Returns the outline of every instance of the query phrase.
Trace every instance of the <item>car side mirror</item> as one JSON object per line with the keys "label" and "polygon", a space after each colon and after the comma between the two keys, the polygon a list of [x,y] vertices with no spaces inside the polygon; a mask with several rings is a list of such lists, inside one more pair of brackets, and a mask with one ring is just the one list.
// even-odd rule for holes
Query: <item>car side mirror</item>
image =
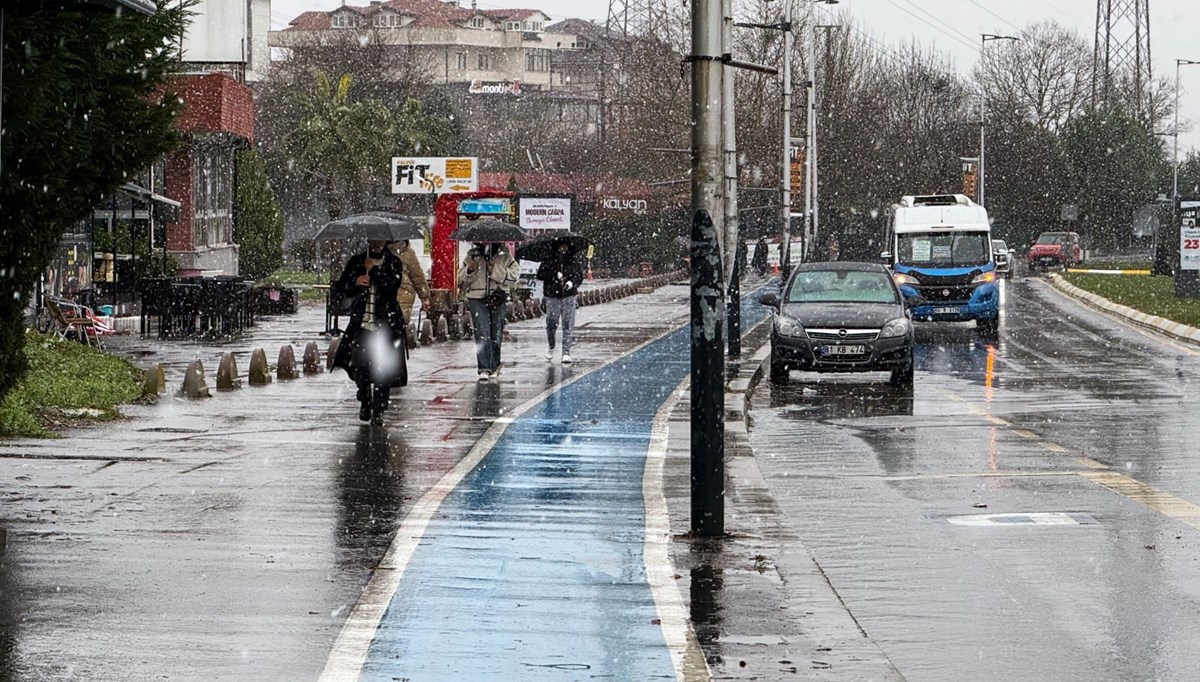
{"label": "car side mirror", "polygon": [[925,299],[920,294],[904,295],[904,304],[906,308],[915,308],[925,303]]}
{"label": "car side mirror", "polygon": [[778,309],[780,304],[780,301],[778,295],[772,292],[773,293],[765,293],[759,296],[758,302],[762,305]]}
{"label": "car side mirror", "polygon": [[889,251],[885,251],[880,253],[880,259],[885,263],[891,264],[892,257],[892,253]]}

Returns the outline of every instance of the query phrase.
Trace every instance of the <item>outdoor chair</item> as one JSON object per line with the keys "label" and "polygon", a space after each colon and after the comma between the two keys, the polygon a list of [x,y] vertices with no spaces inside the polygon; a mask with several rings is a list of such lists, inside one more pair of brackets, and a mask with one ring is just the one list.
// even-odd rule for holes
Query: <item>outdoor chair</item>
{"label": "outdoor chair", "polygon": [[94,321],[86,316],[78,305],[67,301],[50,298],[47,301],[47,307],[55,323],[54,334],[60,338],[75,340],[92,347],[98,346],[96,325]]}

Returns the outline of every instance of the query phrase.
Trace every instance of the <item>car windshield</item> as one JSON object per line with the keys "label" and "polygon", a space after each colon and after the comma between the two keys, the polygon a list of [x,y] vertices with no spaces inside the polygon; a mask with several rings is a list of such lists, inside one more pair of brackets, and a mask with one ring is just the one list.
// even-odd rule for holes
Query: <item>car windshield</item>
{"label": "car windshield", "polygon": [[1061,245],[1067,243],[1067,235],[1063,233],[1047,233],[1040,235],[1036,243],[1043,245]]}
{"label": "car windshield", "polygon": [[887,274],[874,271],[849,271],[826,270],[799,272],[793,280],[788,294],[787,303],[844,302],[871,303],[898,303],[897,296]]}
{"label": "car windshield", "polygon": [[1001,240],[992,240],[993,251],[1004,251],[1008,249],[1005,242]]}
{"label": "car windshield", "polygon": [[898,235],[898,262],[907,265],[929,265],[945,267],[960,267],[987,264],[991,258],[988,234],[984,232],[924,232]]}

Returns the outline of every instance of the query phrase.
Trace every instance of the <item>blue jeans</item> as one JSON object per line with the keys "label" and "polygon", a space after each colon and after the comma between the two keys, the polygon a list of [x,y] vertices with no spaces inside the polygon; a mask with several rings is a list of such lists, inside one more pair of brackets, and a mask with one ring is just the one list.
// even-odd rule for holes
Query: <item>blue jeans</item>
{"label": "blue jeans", "polygon": [[467,299],[468,307],[471,317],[473,334],[476,346],[478,370],[494,372],[500,365],[503,324],[505,319],[507,304],[503,304],[495,309],[490,308],[480,299]]}

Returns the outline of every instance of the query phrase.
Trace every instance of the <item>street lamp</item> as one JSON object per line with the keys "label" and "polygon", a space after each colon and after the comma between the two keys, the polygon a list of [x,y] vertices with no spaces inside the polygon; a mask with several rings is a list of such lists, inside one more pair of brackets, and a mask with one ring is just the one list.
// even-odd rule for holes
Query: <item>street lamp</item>
{"label": "street lamp", "polygon": [[1179,168],[1178,155],[1179,106],[1180,90],[1180,67],[1184,65],[1200,65],[1200,61],[1196,61],[1183,59],[1176,59],[1175,99],[1174,114],[1174,127],[1173,134],[1174,138],[1173,147],[1173,183],[1172,200],[1177,202],[1178,196],[1178,172]]}
{"label": "street lamp", "polygon": [[[980,206],[985,206],[985,93],[983,79],[984,74],[981,68],[980,90],[980,140],[978,162],[978,202]],[[981,37],[981,67],[986,57],[986,44],[991,41],[1004,40],[1019,41],[1020,37],[983,33]]]}

